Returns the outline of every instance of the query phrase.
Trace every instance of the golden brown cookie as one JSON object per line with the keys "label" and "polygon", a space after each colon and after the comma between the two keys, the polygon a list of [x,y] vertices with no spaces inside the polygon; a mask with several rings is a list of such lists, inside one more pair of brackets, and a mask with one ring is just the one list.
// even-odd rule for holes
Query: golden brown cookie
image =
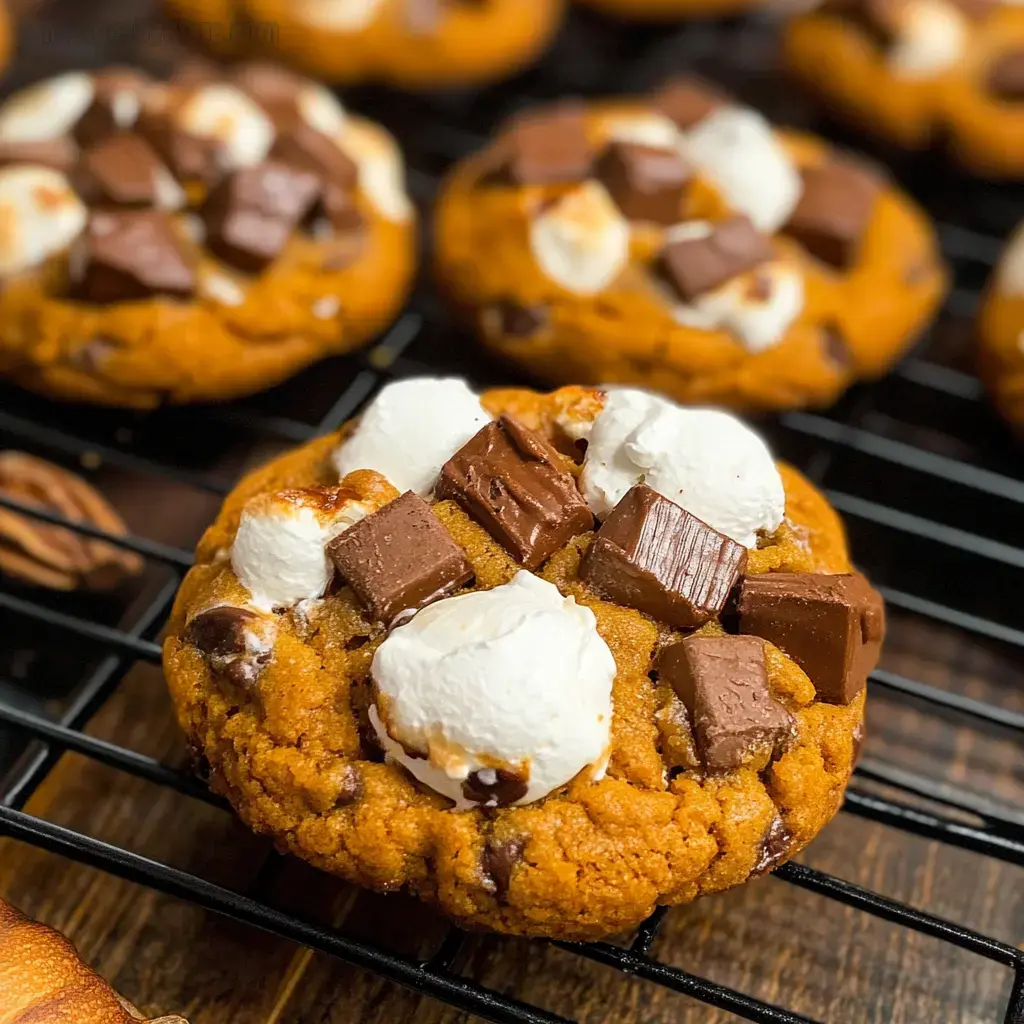
{"label": "golden brown cookie", "polygon": [[659,21],[680,20],[693,17],[719,16],[747,10],[766,5],[768,0],[579,0],[584,4],[624,19],[643,21]]}
{"label": "golden brown cookie", "polygon": [[231,57],[259,56],[279,61],[313,77],[337,84],[376,81],[417,89],[471,84],[500,78],[531,62],[546,46],[562,20],[564,0],[370,0],[166,0],[171,13],[191,27],[214,52]]}
{"label": "golden brown cookie", "polygon": [[756,111],[735,104],[699,82],[679,80],[647,99],[551,107],[509,123],[492,144],[454,169],[442,191],[435,218],[437,279],[456,312],[471,325],[488,348],[546,381],[641,384],[683,401],[762,411],[830,403],[854,381],[884,374],[927,323],[943,292],[945,276],[932,227],[918,207],[877,170],[809,135],[772,128]]}
{"label": "golden brown cookie", "polygon": [[28,388],[59,398],[137,407],[225,399],[267,388],[318,359],[360,346],[391,322],[405,299],[415,268],[415,213],[404,188],[402,157],[393,139],[377,125],[348,113],[325,88],[264,65],[242,65],[225,78],[213,73],[158,84],[129,69],[64,74],[16,94],[0,108],[0,205],[7,228],[0,242],[0,373]]}
{"label": "golden brown cookie", "polygon": [[10,14],[6,0],[0,0],[0,70],[5,69],[10,59],[14,43],[14,31]]}
{"label": "golden brown cookie", "polygon": [[632,927],[659,905],[680,903],[739,884],[789,858],[809,843],[840,806],[862,736],[865,679],[876,660],[884,629],[882,601],[850,567],[841,521],[820,493],[794,469],[774,462],[761,439],[727,412],[680,407],[646,392],[568,387],[547,395],[516,388],[474,395],[462,381],[416,378],[386,387],[358,420],[255,471],[239,484],[202,540],[177,600],[164,649],[165,670],[177,713],[196,753],[210,763],[212,782],[250,826],[321,869],[378,890],[409,889],[467,927],[587,940]]}
{"label": "golden brown cookie", "polygon": [[979,312],[977,330],[980,374],[997,408],[1007,421],[1018,431],[1024,430],[1024,224],[1011,235],[989,284]]}
{"label": "golden brown cookie", "polygon": [[793,19],[784,35],[785,63],[794,76],[828,108],[858,127],[907,149],[918,150],[943,142],[954,159],[979,176],[1024,177],[1024,6],[988,0],[828,0],[821,8]]}

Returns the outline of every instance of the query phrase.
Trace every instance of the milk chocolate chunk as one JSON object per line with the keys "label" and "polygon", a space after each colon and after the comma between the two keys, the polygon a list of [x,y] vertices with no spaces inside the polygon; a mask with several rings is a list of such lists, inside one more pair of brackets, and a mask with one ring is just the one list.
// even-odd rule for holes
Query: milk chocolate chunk
{"label": "milk chocolate chunk", "polygon": [[998,99],[1005,102],[1024,102],[1024,49],[1004,53],[996,59],[989,69],[987,83],[989,92]]}
{"label": "milk chocolate chunk", "polygon": [[137,207],[170,207],[178,205],[180,194],[173,180],[154,149],[139,135],[121,134],[102,141],[84,152],[75,175],[75,183],[80,195],[91,205],[110,205]]}
{"label": "milk chocolate chunk", "polygon": [[462,784],[462,791],[465,799],[485,807],[499,807],[510,806],[526,796],[528,789],[528,781],[517,774],[508,770],[499,768],[482,768],[471,773]]}
{"label": "milk chocolate chunk", "polygon": [[270,114],[276,120],[289,120],[297,115],[297,102],[303,87],[303,81],[297,76],[285,69],[271,63],[254,61],[242,65],[234,70],[233,77],[235,83]]}
{"label": "milk chocolate chunk", "polygon": [[720,612],[747,561],[747,548],[718,532],[645,484],[636,484],[617,504],[597,533],[580,566],[579,577],[603,597],[638,610],[662,622],[682,628],[695,628]]}
{"label": "milk chocolate chunk", "polygon": [[682,205],[687,185],[693,176],[691,170],[674,150],[630,143],[616,142],[607,147],[595,166],[596,175],[606,188],[623,214],[630,220],[650,221],[666,225],[678,223],[682,218]]}
{"label": "milk chocolate chunk", "polygon": [[801,243],[811,254],[830,266],[846,270],[857,262],[862,238],[870,221],[880,189],[879,181],[868,172],[850,163],[834,161],[802,171],[803,187],[800,199],[783,231]]}
{"label": "milk chocolate chunk", "polygon": [[356,164],[332,138],[314,128],[302,119],[297,119],[278,135],[271,151],[271,158],[317,175],[324,186],[333,185],[346,190],[353,190],[357,184],[358,169]]}
{"label": "milk chocolate chunk", "polygon": [[429,503],[412,492],[408,492],[349,528],[328,545],[328,553],[341,575],[366,607],[372,620],[389,622],[401,612],[422,607],[450,593],[472,579],[473,571],[466,557],[432,512]]}
{"label": "milk chocolate chunk", "polygon": [[54,138],[34,141],[18,142],[0,141],[0,167],[16,163],[27,163],[45,166],[66,173],[73,168],[78,158],[78,147],[71,138],[62,135]]}
{"label": "milk chocolate chunk", "polygon": [[744,577],[738,593],[739,632],[767,639],[796,661],[814,684],[818,700],[834,704],[847,704],[864,688],[868,676],[877,663],[885,630],[884,607],[881,597],[860,574],[767,573]]}
{"label": "milk chocolate chunk", "polygon": [[691,128],[710,114],[728,104],[728,99],[725,94],[697,77],[683,77],[669,81],[653,98],[654,107],[684,130]]}
{"label": "milk chocolate chunk", "polygon": [[660,270],[683,300],[688,302],[730,280],[738,275],[771,259],[772,253],[770,240],[759,232],[746,216],[738,215],[710,226],[710,233],[704,237],[684,238],[672,241],[663,249],[660,260]]}
{"label": "milk chocolate chunk", "polygon": [[509,149],[507,171],[513,182],[522,185],[539,185],[583,180],[589,175],[594,155],[586,136],[584,110],[575,104],[563,103],[547,111],[521,115],[514,121],[503,142]]}
{"label": "milk chocolate chunk", "polygon": [[708,772],[726,772],[738,768],[754,754],[772,753],[786,743],[793,733],[793,717],[769,694],[763,642],[755,637],[721,636],[717,637],[693,636],[663,649],[658,659],[659,677],[671,684],[689,712],[701,760]]}
{"label": "milk chocolate chunk", "polygon": [[102,211],[93,213],[85,231],[72,248],[69,258],[72,293],[76,298],[93,303],[112,303],[150,298],[156,294],[185,298],[193,294],[196,283],[195,260],[186,243],[175,231],[173,223],[167,214],[155,211]]}
{"label": "milk chocolate chunk", "polygon": [[94,96],[92,103],[79,120],[72,131],[75,139],[82,147],[88,147],[119,133],[132,130],[140,115],[143,92],[149,87],[149,79],[139,72],[128,68],[113,68],[93,74]]}
{"label": "milk chocolate chunk", "polygon": [[762,839],[757,860],[751,874],[761,875],[771,871],[787,858],[794,846],[794,838],[786,826],[780,815],[776,814]]}
{"label": "milk chocolate chunk", "polygon": [[320,183],[315,175],[276,161],[268,161],[258,165],[240,169],[223,181],[210,195],[203,210],[209,248],[220,258],[230,265],[251,273],[258,273],[279,255],[295,228],[312,207],[320,192]]}
{"label": "milk chocolate chunk", "polygon": [[524,567],[533,571],[571,538],[592,528],[593,517],[556,450],[540,435],[507,415],[481,429],[442,469],[435,494],[441,499],[454,499],[498,541]]}
{"label": "milk chocolate chunk", "polygon": [[214,138],[201,138],[182,131],[164,112],[152,113],[143,112],[134,130],[146,139],[179,181],[185,183],[196,182],[208,187],[214,186],[223,176],[226,156],[223,144]]}

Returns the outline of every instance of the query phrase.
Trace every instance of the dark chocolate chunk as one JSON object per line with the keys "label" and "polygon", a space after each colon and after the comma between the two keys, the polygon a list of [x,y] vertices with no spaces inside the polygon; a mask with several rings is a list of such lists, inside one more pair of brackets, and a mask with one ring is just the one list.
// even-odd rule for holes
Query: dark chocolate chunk
{"label": "dark chocolate chunk", "polygon": [[783,231],[798,241],[813,255],[828,265],[841,269],[848,269],[857,262],[861,240],[870,221],[876,200],[880,192],[880,184],[874,176],[851,163],[832,161],[818,167],[805,169],[802,174],[803,186],[799,201]]}
{"label": "dark chocolate chunk", "polygon": [[787,858],[794,844],[793,837],[780,816],[776,814],[772,820],[761,842],[758,858],[752,871],[752,875],[761,875],[771,871]]}
{"label": "dark chocolate chunk", "polygon": [[657,110],[685,130],[693,127],[706,116],[729,103],[728,97],[724,93],[698,78],[687,76],[671,80],[654,95],[653,104]]}
{"label": "dark chocolate chunk", "polygon": [[514,870],[521,861],[527,844],[526,838],[522,836],[513,836],[503,839],[491,836],[486,839],[482,857],[482,872],[485,885],[501,900],[507,896]]}
{"label": "dark chocolate chunk", "polygon": [[1024,49],[1002,53],[990,66],[987,77],[987,85],[989,92],[999,100],[1011,103],[1024,102]]}
{"label": "dark chocolate chunk", "polygon": [[462,785],[462,792],[465,799],[484,807],[500,807],[509,806],[524,798],[528,790],[528,781],[515,773],[501,768],[483,768],[470,773]]}
{"label": "dark chocolate chunk", "polygon": [[372,620],[388,622],[406,609],[418,609],[450,593],[472,579],[473,570],[465,555],[440,523],[425,500],[412,492],[407,492],[346,530],[328,545],[328,552],[339,572],[367,608]]}
{"label": "dark chocolate chunk", "polygon": [[312,207],[320,192],[320,183],[315,175],[276,161],[240,169],[223,181],[210,195],[203,209],[209,248],[226,263],[248,272],[258,273],[279,255],[296,227]]}
{"label": "dark chocolate chunk", "polygon": [[507,415],[481,429],[442,469],[436,492],[438,499],[454,499],[527,569],[535,569],[567,541],[593,527],[593,517],[556,450],[537,432],[529,429]]}
{"label": "dark chocolate chunk", "polygon": [[564,103],[544,111],[524,114],[515,119],[502,140],[502,145],[508,149],[507,172],[514,182],[521,185],[536,185],[585,180],[590,172],[594,155],[586,135],[586,126],[583,107],[572,103]]}
{"label": "dark chocolate chunk", "polygon": [[225,605],[211,608],[195,616],[187,627],[185,639],[203,653],[214,674],[240,686],[251,686],[272,658],[272,644],[260,642],[260,637],[266,635],[267,631],[264,619],[256,613],[246,609]]}
{"label": "dark chocolate chunk", "polygon": [[837,369],[847,372],[853,364],[853,356],[847,340],[840,326],[835,321],[828,321],[821,326],[823,352],[828,362]]}
{"label": "dark chocolate chunk", "polygon": [[776,751],[793,736],[792,716],[772,698],[768,686],[763,643],[758,637],[716,636],[691,636],[662,650],[657,662],[659,678],[671,684],[690,714],[699,754],[708,772],[722,772],[737,769],[753,754]]}
{"label": "dark chocolate chunk", "polygon": [[92,303],[111,303],[143,299],[158,295],[188,297],[194,293],[196,282],[195,256],[175,230],[172,220],[167,214],[155,211],[100,211],[92,215],[84,233],[73,246],[69,258],[72,292],[75,297]]}
{"label": "dark chocolate chunk", "polygon": [[660,270],[684,301],[690,301],[728,281],[738,275],[771,259],[772,250],[769,238],[758,231],[746,216],[738,215],[711,226],[711,231],[706,237],[674,240],[663,249],[660,259]]}
{"label": "dark chocolate chunk", "polygon": [[747,561],[747,548],[718,532],[645,484],[636,484],[617,504],[597,533],[580,566],[579,575],[597,593],[617,603],[637,609],[662,622],[682,628],[695,628],[720,612]]}
{"label": "dark chocolate chunk", "polygon": [[18,163],[28,163],[42,165],[66,173],[73,168],[78,157],[78,147],[70,137],[63,135],[54,138],[35,141],[17,142],[0,142],[0,166]]}
{"label": "dark chocolate chunk", "polygon": [[348,191],[354,189],[357,181],[358,169],[357,165],[332,138],[314,128],[302,119],[297,119],[278,134],[270,154],[271,158],[317,175],[324,186],[333,185]]}
{"label": "dark chocolate chunk", "polygon": [[84,152],[75,174],[75,185],[82,198],[91,205],[112,205],[132,207],[176,207],[184,197],[156,152],[140,135],[120,134],[98,143]]}
{"label": "dark chocolate chunk", "polygon": [[547,324],[547,310],[540,306],[526,307],[509,300],[500,302],[493,307],[498,330],[502,336],[513,338],[524,338],[532,336],[542,329]]}
{"label": "dark chocolate chunk", "polygon": [[881,597],[860,574],[765,573],[744,578],[738,593],[739,631],[769,640],[796,661],[814,684],[818,700],[834,704],[848,704],[864,687],[868,676],[877,663],[885,630],[884,607]]}
{"label": "dark chocolate chunk", "polygon": [[73,129],[74,138],[82,147],[89,147],[113,135],[132,130],[140,114],[143,93],[150,84],[149,79],[138,71],[127,68],[113,68],[93,74],[94,97],[90,106],[81,117]]}
{"label": "dark chocolate chunk", "polygon": [[595,169],[596,177],[603,183],[623,214],[630,220],[649,221],[666,225],[678,223],[682,218],[682,205],[687,185],[692,178],[692,171],[674,150],[616,141],[608,146],[597,162]]}

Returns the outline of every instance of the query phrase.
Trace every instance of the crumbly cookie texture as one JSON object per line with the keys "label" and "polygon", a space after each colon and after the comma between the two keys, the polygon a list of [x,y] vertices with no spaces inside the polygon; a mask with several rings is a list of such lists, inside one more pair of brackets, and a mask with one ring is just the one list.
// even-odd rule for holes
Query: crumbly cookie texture
{"label": "crumbly cookie texture", "polygon": [[220,56],[261,57],[284,63],[310,76],[338,84],[379,81],[414,89],[471,84],[499,79],[532,61],[545,47],[561,23],[565,0],[434,0],[188,0],[166,0],[170,13],[194,29],[201,41]]}
{"label": "crumbly cookie texture", "polygon": [[[571,482],[580,475],[582,439],[591,432],[608,399],[600,391],[571,386],[545,396],[522,388],[487,391],[480,399],[494,420],[461,447],[441,472],[438,488],[451,497],[432,501],[397,489],[371,468],[350,472],[339,485],[335,453],[360,432],[359,422],[312,442],[246,476],[200,542],[195,565],[181,586],[165,644],[165,669],[177,714],[216,791],[226,796],[253,829],[318,867],[380,891],[406,887],[468,928],[586,940],[632,927],[658,906],[724,890],[797,854],[837,812],[858,751],[864,709],[863,664],[854,696],[816,698],[815,685],[786,653],[755,637],[726,635],[722,606],[739,570],[747,581],[769,572],[787,587],[853,580],[841,522],[823,497],[800,473],[779,464],[779,494],[763,511],[752,513],[773,524],[749,551],[641,483],[606,517],[600,558]],[[544,747],[557,725],[531,726],[544,735],[532,739],[490,701],[509,698],[499,681],[517,671],[516,658],[491,644],[514,635],[523,643],[522,660],[563,687],[580,686],[588,733]],[[315,572],[278,600],[282,608],[256,607],[233,565],[259,577],[284,550],[311,554],[322,544],[352,585],[326,584]],[[674,515],[701,541],[685,559],[697,557],[709,573],[664,573],[656,549],[631,548],[623,534],[645,522],[629,507],[634,495],[644,498],[645,515]],[[580,570],[623,582],[616,559],[638,566],[655,556],[626,603],[600,598]],[[447,772],[445,787],[483,740],[495,756],[481,762],[453,797],[465,796],[466,811],[430,787],[438,778],[416,764]],[[368,596],[402,591],[423,612],[385,625],[368,613]],[[240,553],[235,538],[252,517],[289,516],[256,559],[250,546]],[[402,559],[399,520],[416,523],[416,551],[422,555],[388,576],[380,564]],[[667,595],[691,627],[670,626],[637,609]],[[856,631],[851,650],[860,649],[862,629],[877,656],[881,606]],[[717,687],[746,687],[741,701],[750,721],[738,723]],[[536,770],[508,762],[510,745],[535,743]],[[545,694],[542,687],[523,690],[530,700],[551,700],[552,718],[563,722],[563,693]],[[440,664],[435,692],[416,674],[402,675],[409,665]],[[768,606],[752,591],[735,614],[756,619]],[[450,695],[444,727],[420,706]],[[540,545],[556,545],[532,575],[522,569]],[[610,667],[612,721],[602,720],[603,680]],[[474,686],[460,665],[492,665]],[[428,575],[432,597],[409,597]],[[559,786],[556,771],[585,769]],[[337,513],[355,522],[337,533]],[[796,634],[785,642],[801,658]]]}
{"label": "crumbly cookie texture", "polygon": [[528,113],[507,125],[492,144],[454,169],[444,187],[435,213],[436,274],[453,308],[495,353],[552,383],[633,383],[686,402],[760,411],[829,404],[854,381],[884,374],[927,323],[944,290],[946,277],[932,226],[918,207],[875,169],[809,135],[775,129],[760,116],[697,80],[679,79],[646,99],[589,105],[565,104]]}
{"label": "crumbly cookie texture", "polygon": [[324,87],[266,65],[247,64],[226,73],[191,67],[169,82],[155,82],[130,69],[68,73],[16,93],[0,107],[0,209],[8,226],[0,243],[0,373],[28,388],[59,398],[136,407],[224,399],[265,389],[321,357],[358,348],[387,325],[402,306],[415,270],[415,214],[403,184],[403,161],[395,142],[379,126],[348,113]]}
{"label": "crumbly cookie texture", "polygon": [[1024,225],[1020,225],[1010,237],[989,283],[978,316],[977,336],[979,372],[998,410],[1015,430],[1024,432]]}
{"label": "crumbly cookie texture", "polygon": [[922,149],[941,141],[953,158],[974,173],[989,177],[1020,177],[1024,170],[1024,8],[1012,0],[890,0],[877,4],[861,0],[827,0],[821,6],[792,20],[785,29],[784,52],[787,68],[811,95],[856,126],[907,149]]}

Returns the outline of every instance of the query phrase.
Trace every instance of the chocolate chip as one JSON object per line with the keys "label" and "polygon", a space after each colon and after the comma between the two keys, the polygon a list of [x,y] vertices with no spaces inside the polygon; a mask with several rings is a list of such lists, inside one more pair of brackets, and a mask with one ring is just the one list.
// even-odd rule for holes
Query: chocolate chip
{"label": "chocolate chip", "polygon": [[117,206],[174,208],[184,202],[184,197],[156,152],[140,135],[120,134],[98,143],[84,152],[75,174],[75,185],[82,198],[92,206],[110,204]]}
{"label": "chocolate chip", "polygon": [[272,644],[261,642],[260,637],[267,632],[263,618],[256,613],[246,609],[225,605],[208,609],[192,619],[186,630],[185,639],[203,653],[213,673],[219,677],[241,687],[249,687],[255,682],[272,657]]}
{"label": "chocolate chip", "polygon": [[823,262],[838,269],[848,269],[857,262],[862,238],[871,219],[876,200],[880,192],[880,183],[875,177],[853,164],[834,160],[819,167],[805,169],[802,174],[803,186],[800,199],[783,231],[799,242],[814,256]]}
{"label": "chocolate chip", "polygon": [[1024,102],[1024,49],[1002,53],[990,66],[987,77],[988,92],[1001,101],[1011,103]]}
{"label": "chocolate chip", "polygon": [[35,141],[15,142],[0,142],[0,166],[19,163],[37,164],[67,173],[73,168],[78,158],[78,148],[72,139],[65,135],[53,138]]}
{"label": "chocolate chip", "polygon": [[593,152],[586,136],[586,125],[583,107],[574,103],[563,103],[545,111],[520,115],[512,124],[501,142],[508,151],[507,171],[513,182],[522,185],[535,185],[579,181],[588,177],[593,160]]}
{"label": "chocolate chip", "polygon": [[607,147],[595,166],[595,175],[603,183],[623,214],[630,220],[647,221],[665,225],[675,224],[682,219],[682,207],[687,185],[693,177],[691,170],[674,150],[616,141]]}
{"label": "chocolate chip", "polygon": [[333,185],[348,191],[355,189],[358,176],[358,166],[331,137],[317,130],[302,119],[296,119],[285,130],[278,134],[270,154],[273,159],[317,175],[323,186]]}
{"label": "chocolate chip", "polygon": [[627,492],[605,520],[581,563],[579,577],[599,594],[611,600],[639,610],[660,621],[683,628],[695,628],[721,611],[731,590],[747,562],[747,548],[721,534],[646,485],[640,483]]}
{"label": "chocolate chip", "polygon": [[143,94],[150,84],[149,79],[138,71],[126,68],[113,68],[93,74],[94,96],[92,103],[73,128],[74,139],[83,147],[89,147],[116,134],[131,130],[139,118]]}
{"label": "chocolate chip", "polygon": [[761,875],[771,871],[787,858],[793,846],[793,837],[780,816],[776,814],[773,818],[761,842],[757,861],[752,871],[752,875]]}
{"label": "chocolate chip", "polygon": [[364,784],[362,775],[357,767],[350,765],[345,765],[341,772],[338,791],[335,801],[335,808],[349,806],[362,798],[364,791]]}
{"label": "chocolate chip", "polygon": [[528,790],[528,780],[513,772],[499,768],[483,768],[470,773],[462,785],[462,792],[465,799],[481,806],[490,807],[500,807],[509,806],[524,798]]}
{"label": "chocolate chip", "polygon": [[758,231],[746,216],[738,215],[710,226],[710,232],[704,237],[682,238],[669,242],[662,251],[659,265],[662,273],[684,301],[690,301],[702,294],[713,289],[740,274],[771,259],[772,250],[769,238]]}
{"label": "chocolate chip", "polygon": [[195,259],[175,230],[168,214],[154,211],[103,211],[92,214],[85,232],[72,247],[69,260],[72,293],[76,298],[95,303],[115,303],[165,295],[184,298],[192,295],[196,284]]}
{"label": "chocolate chip", "polygon": [[592,528],[593,517],[555,449],[538,433],[527,428],[507,415],[481,429],[442,469],[436,492],[439,499],[454,499],[527,569],[535,569],[571,538]]}
{"label": "chocolate chip", "polygon": [[821,325],[821,331],[823,351],[828,362],[838,369],[846,372],[854,364],[851,350],[844,334],[838,324],[832,320]]}
{"label": "chocolate chip", "polygon": [[864,688],[868,675],[876,665],[884,633],[884,606],[881,598],[861,574],[766,573],[744,577],[738,594],[739,631],[768,640],[795,660],[808,675],[815,687],[818,700],[834,704],[848,704]]}
{"label": "chocolate chip", "polygon": [[503,900],[507,895],[515,868],[522,860],[528,840],[522,836],[512,836],[502,839],[490,835],[486,840],[482,856],[482,872],[486,887],[492,890],[499,900]]}
{"label": "chocolate chip", "polygon": [[698,78],[686,76],[670,81],[653,96],[653,105],[657,111],[663,114],[683,129],[691,128],[708,115],[729,103],[728,97],[724,93]]}
{"label": "chocolate chip", "polygon": [[792,716],[770,696],[762,641],[755,637],[717,636],[691,636],[662,650],[657,663],[660,678],[672,686],[689,711],[700,756],[707,770],[715,773],[736,770],[752,755],[763,751],[774,752],[791,738],[793,731]]}
{"label": "chocolate chip", "polygon": [[312,207],[321,190],[317,176],[276,161],[268,161],[259,165],[240,169],[222,182],[210,195],[203,209],[209,248],[220,258],[230,265],[251,273],[260,272],[280,254],[295,229]]}
{"label": "chocolate chip", "polygon": [[547,310],[540,306],[526,307],[509,300],[497,303],[493,308],[498,328],[501,336],[520,339],[532,336],[545,327],[547,322]]}
{"label": "chocolate chip", "polygon": [[338,570],[368,610],[371,620],[388,622],[406,609],[418,609],[450,593],[472,579],[473,570],[465,555],[438,520],[425,500],[412,492],[406,493],[347,529],[328,545],[328,553]]}

